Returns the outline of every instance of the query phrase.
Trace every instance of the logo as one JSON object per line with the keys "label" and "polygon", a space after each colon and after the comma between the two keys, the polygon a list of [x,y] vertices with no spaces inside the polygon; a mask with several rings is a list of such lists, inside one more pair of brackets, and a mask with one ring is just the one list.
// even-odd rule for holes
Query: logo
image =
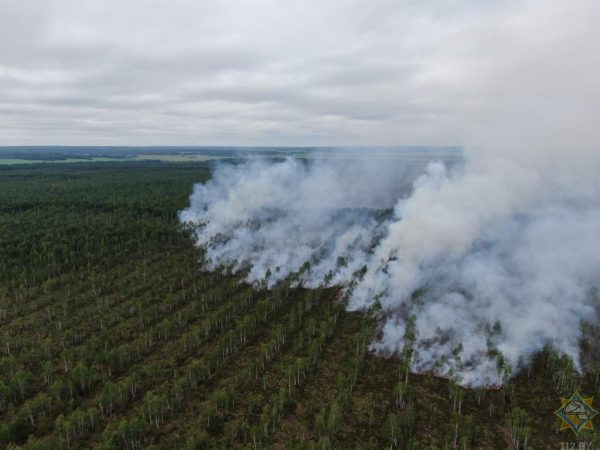
{"label": "logo", "polygon": [[561,398],[562,406],[554,412],[562,421],[561,430],[570,429],[577,435],[583,430],[586,429],[593,430],[592,419],[600,413],[592,407],[592,402],[593,398],[583,398],[577,391],[569,398]]}

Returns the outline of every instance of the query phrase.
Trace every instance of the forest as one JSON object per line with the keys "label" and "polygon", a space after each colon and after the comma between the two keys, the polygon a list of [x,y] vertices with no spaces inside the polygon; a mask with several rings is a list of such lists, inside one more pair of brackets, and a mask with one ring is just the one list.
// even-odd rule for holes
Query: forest
{"label": "forest", "polygon": [[600,449],[600,416],[595,419],[595,430],[561,430],[561,421],[554,413],[574,391],[595,399],[593,406],[600,410],[600,328],[585,323],[581,347],[582,371],[549,347],[537,353],[524,370],[499,365],[504,376],[502,386],[467,390],[451,379],[410,372],[414,329],[408,321],[403,352],[390,358],[371,354],[368,346],[378,329],[375,311],[346,312],[344,292],[336,287],[305,289],[291,278],[271,289],[243,283],[244,273],[202,270],[203,251],[194,246],[191,231],[180,224],[176,213],[186,207],[194,184],[210,178],[211,164],[143,161],[0,165],[0,448],[17,449],[328,449],[557,449],[579,444]]}

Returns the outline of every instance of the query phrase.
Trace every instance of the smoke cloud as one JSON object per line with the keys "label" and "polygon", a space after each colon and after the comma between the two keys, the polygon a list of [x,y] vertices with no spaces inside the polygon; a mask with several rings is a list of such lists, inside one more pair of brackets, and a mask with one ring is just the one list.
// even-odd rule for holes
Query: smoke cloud
{"label": "smoke cloud", "polygon": [[[249,268],[248,281],[273,285],[293,273],[306,286],[337,285],[345,287],[351,311],[379,307],[380,330],[371,348],[385,355],[403,351],[408,324],[415,330],[413,369],[454,377],[465,386],[497,385],[510,367],[518,371],[534,353],[549,344],[572,358],[580,369],[579,347],[582,320],[597,322],[600,306],[596,291],[600,278],[600,135],[595,123],[600,114],[600,85],[595,74],[600,67],[600,51],[589,51],[598,38],[592,17],[598,17],[598,6],[591,2],[533,2],[513,17],[508,28],[469,29],[481,32],[470,48],[453,48],[451,39],[436,61],[449,61],[433,71],[452,74],[456,79],[472,79],[480,108],[471,126],[464,126],[466,150],[461,161],[392,157],[375,159],[367,149],[360,159],[324,159],[265,161],[218,165],[210,182],[195,187],[190,206],[179,215],[182,221],[194,225],[198,245],[206,249],[207,268]],[[485,67],[455,66],[463,54],[480,55],[476,60],[488,63]],[[498,354],[503,355],[505,364],[498,366]]]}
{"label": "smoke cloud", "polygon": [[437,161],[426,163],[405,158],[384,160],[365,157],[361,160],[264,160],[218,165],[210,182],[195,187],[190,207],[180,213],[181,220],[195,226],[198,245],[206,249],[206,265],[212,270],[226,265],[235,271],[248,267],[247,281],[274,284],[295,273],[305,286],[341,285],[348,289],[350,310],[363,310],[380,303],[381,331],[371,347],[381,353],[393,353],[402,351],[408,318],[414,315],[417,336],[412,369],[456,377],[464,385],[487,385],[500,383],[497,352],[514,368],[522,367],[533,353],[549,343],[579,364],[580,321],[595,317],[594,296],[590,293],[600,276],[600,191],[595,176],[598,165],[575,163],[560,167],[540,173],[509,161],[495,161],[485,166]]}

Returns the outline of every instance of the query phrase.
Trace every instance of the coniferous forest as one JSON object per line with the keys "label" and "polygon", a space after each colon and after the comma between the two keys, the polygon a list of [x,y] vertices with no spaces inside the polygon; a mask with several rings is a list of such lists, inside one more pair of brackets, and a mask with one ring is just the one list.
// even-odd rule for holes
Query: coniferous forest
{"label": "coniferous forest", "polygon": [[527,368],[519,371],[503,366],[504,384],[494,389],[464,389],[451,380],[410,372],[412,327],[408,325],[405,349],[393,359],[376,356],[367,351],[372,337],[379,330],[372,312],[347,313],[342,292],[334,287],[310,290],[295,286],[293,278],[270,290],[241,282],[245,274],[202,271],[202,251],[194,246],[190,231],[178,223],[177,212],[187,206],[193,184],[210,178],[209,163],[125,162],[62,163],[0,166],[0,448],[47,449],[230,449],[384,449],[558,449],[581,444],[600,449],[600,417],[596,419],[595,430],[583,430],[577,437],[569,430],[560,430],[561,421],[554,413],[575,390],[595,399],[594,407],[600,410],[600,329],[587,324],[581,346],[582,374],[569,359],[548,348],[536,355]]}

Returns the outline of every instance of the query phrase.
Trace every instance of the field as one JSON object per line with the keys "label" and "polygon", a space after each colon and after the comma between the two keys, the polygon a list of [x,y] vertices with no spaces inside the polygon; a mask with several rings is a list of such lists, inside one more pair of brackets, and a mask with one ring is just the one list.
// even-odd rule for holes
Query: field
{"label": "field", "polygon": [[410,348],[401,358],[381,358],[367,352],[370,339],[377,330],[375,319],[368,313],[347,313],[338,288],[310,290],[290,287],[292,279],[271,290],[242,283],[243,274],[202,271],[202,252],[194,246],[189,232],[178,223],[177,212],[186,206],[194,183],[210,177],[209,163],[174,160],[169,162],[141,161],[0,165],[0,448],[55,449],[215,448],[372,449],[460,448],[464,449],[561,448],[562,443],[587,443],[600,449],[600,432],[585,430],[576,437],[570,430],[560,431],[561,421],[553,414],[561,405],[560,399],[577,391],[595,399],[594,408],[600,409],[599,329],[588,325],[581,345],[585,376],[579,376],[571,361],[546,348],[523,370],[496,389],[464,389],[450,381],[425,374],[411,374],[407,369]]}
{"label": "field", "polygon": [[67,163],[94,162],[118,161],[118,159],[104,158],[95,157],[88,159],[68,158],[63,160],[59,160],[51,161],[40,159],[29,159],[7,158],[0,158],[0,165],[19,165],[23,164],[44,163],[52,163],[56,162]]}

